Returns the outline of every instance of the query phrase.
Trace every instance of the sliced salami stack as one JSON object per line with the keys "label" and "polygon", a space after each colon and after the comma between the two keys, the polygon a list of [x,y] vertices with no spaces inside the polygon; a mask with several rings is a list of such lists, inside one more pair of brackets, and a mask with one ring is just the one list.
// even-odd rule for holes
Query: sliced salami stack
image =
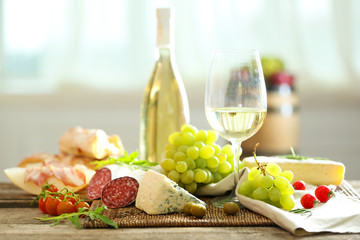
{"label": "sliced salami stack", "polygon": [[126,176],[130,172],[122,172],[120,173],[116,170],[122,168],[119,166],[107,166],[97,171],[93,177],[88,185],[87,193],[88,199],[96,199],[100,198],[105,205],[110,208],[117,208],[129,205],[130,204],[135,201],[137,194],[139,186],[138,177],[139,179],[139,174],[137,174],[136,178],[131,176]]}

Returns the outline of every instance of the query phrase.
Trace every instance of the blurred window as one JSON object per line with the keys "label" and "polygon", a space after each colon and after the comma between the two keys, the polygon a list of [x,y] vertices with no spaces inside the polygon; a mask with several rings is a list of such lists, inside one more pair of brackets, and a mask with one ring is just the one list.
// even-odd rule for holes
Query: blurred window
{"label": "blurred window", "polygon": [[284,61],[287,69],[295,74],[300,89],[325,88],[333,89],[337,88],[354,89],[354,85],[360,88],[360,16],[357,12],[360,7],[360,1],[352,0],[337,1],[333,0],[308,0],[298,1],[278,0],[274,1],[260,0],[253,1],[243,0],[184,0],[180,1],[112,0],[61,0],[57,1],[39,0],[0,0],[0,93],[50,93],[60,91],[92,89],[107,91],[142,91],[153,67],[156,26],[155,7],[173,6],[176,10],[176,19],[175,52],[178,65],[185,84],[203,84],[206,80],[212,51],[217,48],[259,48],[261,56],[276,56]]}

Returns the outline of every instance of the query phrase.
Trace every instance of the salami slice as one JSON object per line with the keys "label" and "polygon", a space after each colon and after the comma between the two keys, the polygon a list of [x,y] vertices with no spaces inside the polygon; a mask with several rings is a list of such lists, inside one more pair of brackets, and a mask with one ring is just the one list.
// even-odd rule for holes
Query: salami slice
{"label": "salami slice", "polygon": [[136,179],[131,177],[126,176],[124,177],[117,178],[107,183],[104,187],[102,191],[102,201],[107,207],[112,208],[117,208],[125,206],[130,204],[135,201],[138,192],[139,184]]}
{"label": "salami slice", "polygon": [[102,191],[104,187],[107,183],[111,181],[112,174],[110,169],[106,168],[101,168],[101,169],[97,171],[90,181],[88,185],[87,192],[87,197],[90,199],[96,199],[101,197]]}

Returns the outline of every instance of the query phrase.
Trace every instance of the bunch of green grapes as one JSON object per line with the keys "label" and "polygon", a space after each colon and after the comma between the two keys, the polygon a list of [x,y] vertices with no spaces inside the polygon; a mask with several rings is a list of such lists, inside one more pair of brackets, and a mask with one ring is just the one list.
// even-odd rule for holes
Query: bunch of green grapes
{"label": "bunch of green grapes", "polygon": [[228,175],[233,172],[233,153],[230,145],[220,146],[216,143],[218,136],[213,130],[199,130],[195,127],[189,124],[184,124],[181,128],[181,132],[174,132],[168,137],[169,143],[165,148],[165,157],[160,163],[165,175],[169,178],[177,183],[191,193],[195,193],[198,187],[205,184],[215,183],[220,181]]}
{"label": "bunch of green grapes", "polygon": [[238,193],[249,197],[258,200],[260,200],[275,206],[287,210],[292,210],[295,205],[294,196],[293,198],[294,189],[292,185],[290,184],[294,176],[292,172],[288,170],[282,171],[279,165],[275,163],[271,162],[267,164],[265,169],[261,167],[255,167],[251,168],[248,175],[248,179],[242,183],[238,190]]}

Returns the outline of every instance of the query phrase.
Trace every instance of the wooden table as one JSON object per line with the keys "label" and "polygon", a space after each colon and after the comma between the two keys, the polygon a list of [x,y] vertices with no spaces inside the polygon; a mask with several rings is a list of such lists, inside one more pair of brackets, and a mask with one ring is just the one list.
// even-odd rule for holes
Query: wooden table
{"label": "wooden table", "polygon": [[[234,239],[238,240],[249,239],[299,239],[288,232],[278,227],[207,227],[201,228],[197,227],[165,228],[133,228],[111,229],[76,229],[72,224],[67,221],[60,224],[54,227],[50,227],[48,223],[38,221],[32,217],[44,215],[35,207],[28,207],[28,203],[25,205],[20,203],[29,199],[24,192],[25,197],[19,200],[13,201],[14,205],[19,206],[15,208],[11,206],[11,200],[7,200],[5,204],[0,205],[0,239],[44,239],[48,240],[59,239],[133,239],[169,239],[173,240],[180,239],[198,240],[227,239],[227,240]],[[303,237],[300,239],[318,239],[335,240],[360,239],[360,234],[335,234],[324,233]],[[8,189],[13,188],[11,184],[0,183],[0,199],[6,199],[9,194],[18,194],[23,191],[15,189],[10,193]],[[360,181],[349,181],[356,191],[360,193]]]}

